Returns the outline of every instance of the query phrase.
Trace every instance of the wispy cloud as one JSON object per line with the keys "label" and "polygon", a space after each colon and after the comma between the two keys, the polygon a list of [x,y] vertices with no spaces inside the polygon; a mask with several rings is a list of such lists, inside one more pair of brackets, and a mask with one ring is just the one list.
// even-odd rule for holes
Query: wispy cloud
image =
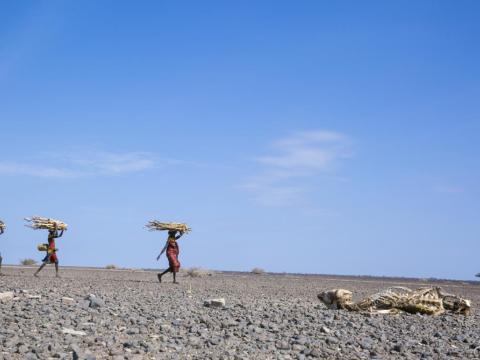
{"label": "wispy cloud", "polygon": [[122,153],[100,152],[76,152],[78,153],[56,154],[48,154],[28,162],[8,161],[10,162],[0,162],[0,174],[5,175],[29,176],[47,178],[72,178],[101,175],[115,175],[143,171],[152,168],[161,161],[156,159],[150,153],[136,152]]}
{"label": "wispy cloud", "polygon": [[301,132],[284,139],[279,140],[273,143],[274,154],[257,158],[259,162],[278,169],[287,169],[289,173],[296,172],[315,171],[313,170],[327,171],[334,165],[336,160],[348,157],[350,154],[347,147],[348,139],[345,135],[333,132],[321,131],[312,131],[308,132]]}
{"label": "wispy cloud", "polygon": [[79,154],[71,154],[63,157],[65,161],[81,169],[86,173],[106,175],[111,175],[142,171],[154,167],[155,163],[153,155],[149,153],[139,152],[119,153],[115,153],[99,152],[101,153]]}
{"label": "wispy cloud", "polygon": [[13,176],[17,175],[50,178],[61,178],[74,177],[76,174],[70,170],[63,168],[51,167],[25,163],[13,162],[0,162],[0,175],[9,175]]}
{"label": "wispy cloud", "polygon": [[274,141],[271,145],[270,153],[256,158],[255,162],[261,166],[258,173],[247,180],[242,187],[250,192],[256,203],[267,206],[287,206],[302,203],[305,194],[308,190],[305,183],[308,179],[321,174],[333,173],[341,160],[352,156],[351,141],[349,137],[338,132],[315,130],[295,133],[288,137]]}

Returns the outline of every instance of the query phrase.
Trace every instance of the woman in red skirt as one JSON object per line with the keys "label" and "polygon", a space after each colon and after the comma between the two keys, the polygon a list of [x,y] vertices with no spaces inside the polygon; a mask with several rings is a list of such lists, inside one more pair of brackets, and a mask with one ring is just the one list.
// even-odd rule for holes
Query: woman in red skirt
{"label": "woman in red skirt", "polygon": [[[4,226],[3,222],[0,221],[0,225],[3,225],[1,226],[0,227],[0,235],[4,233]],[[0,276],[2,275],[1,270],[2,262],[1,251],[0,253]]]}
{"label": "woman in red skirt", "polygon": [[63,235],[64,229],[59,233],[57,229],[56,224],[54,229],[49,230],[48,241],[48,247],[46,257],[42,260],[42,264],[39,268],[34,274],[35,277],[37,277],[39,272],[48,264],[55,264],[56,277],[59,277],[59,271],[58,258],[56,254],[57,250],[55,243],[55,238],[59,238]]}
{"label": "woman in red skirt", "polygon": [[180,268],[180,263],[178,259],[179,251],[179,247],[177,241],[183,234],[183,232],[178,232],[174,230],[170,230],[168,233],[168,238],[165,246],[162,250],[160,254],[158,255],[157,260],[159,260],[160,256],[166,251],[167,256],[169,263],[169,268],[162,273],[157,275],[160,283],[162,280],[162,276],[168,272],[172,272],[173,276],[173,283],[177,284],[176,278],[176,274]]}

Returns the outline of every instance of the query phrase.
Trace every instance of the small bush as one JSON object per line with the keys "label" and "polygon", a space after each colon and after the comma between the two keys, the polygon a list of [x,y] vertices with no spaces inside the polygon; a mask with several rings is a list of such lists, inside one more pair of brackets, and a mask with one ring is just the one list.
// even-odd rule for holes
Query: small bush
{"label": "small bush", "polygon": [[30,266],[38,264],[36,263],[38,262],[32,259],[26,258],[28,259],[24,259],[20,260],[20,264],[24,266]]}
{"label": "small bush", "polygon": [[193,268],[186,269],[186,272],[187,276],[194,278],[199,277],[210,276],[214,272],[203,269],[195,267]]}
{"label": "small bush", "polygon": [[119,268],[117,266],[113,264],[109,264],[108,266],[107,264],[105,268],[108,269],[115,269]]}
{"label": "small bush", "polygon": [[253,268],[251,271],[251,273],[255,274],[256,275],[260,275],[265,273],[265,270],[261,268],[255,267],[257,268]]}

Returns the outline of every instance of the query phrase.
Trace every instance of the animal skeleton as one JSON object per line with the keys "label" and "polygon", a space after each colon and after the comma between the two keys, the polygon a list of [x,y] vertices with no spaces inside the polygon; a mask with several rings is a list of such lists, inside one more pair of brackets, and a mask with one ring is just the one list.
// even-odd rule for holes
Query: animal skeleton
{"label": "animal skeleton", "polygon": [[54,230],[56,224],[56,229],[61,230],[67,230],[68,225],[65,223],[59,220],[47,218],[37,216],[33,216],[30,218],[25,218],[26,221],[30,223],[31,224],[24,225],[31,228],[35,230],[41,229]]}
{"label": "animal skeleton", "polygon": [[149,231],[158,231],[167,230],[180,231],[186,233],[192,230],[188,227],[187,224],[183,223],[179,223],[171,222],[169,223],[161,222],[157,220],[152,220],[147,223],[145,227],[149,229]]}
{"label": "animal skeleton", "polygon": [[354,303],[352,299],[352,292],[345,289],[335,289],[322,292],[316,297],[330,309],[344,309],[350,311],[368,311],[378,313],[396,313],[403,311],[410,313],[418,313],[430,315],[438,315],[448,311],[465,315],[469,315],[471,308],[471,301],[457,296],[446,293],[439,287],[431,287],[421,288],[414,290],[404,287],[392,287],[374,294],[358,302]]}

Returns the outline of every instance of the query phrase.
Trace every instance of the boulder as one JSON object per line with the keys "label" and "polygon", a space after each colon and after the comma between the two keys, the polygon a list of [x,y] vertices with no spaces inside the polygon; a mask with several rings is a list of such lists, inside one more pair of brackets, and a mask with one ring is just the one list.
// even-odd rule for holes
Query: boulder
{"label": "boulder", "polygon": [[88,300],[90,302],[89,305],[90,308],[100,308],[104,306],[105,306],[105,302],[101,299],[92,294],[91,294],[85,299]]}

